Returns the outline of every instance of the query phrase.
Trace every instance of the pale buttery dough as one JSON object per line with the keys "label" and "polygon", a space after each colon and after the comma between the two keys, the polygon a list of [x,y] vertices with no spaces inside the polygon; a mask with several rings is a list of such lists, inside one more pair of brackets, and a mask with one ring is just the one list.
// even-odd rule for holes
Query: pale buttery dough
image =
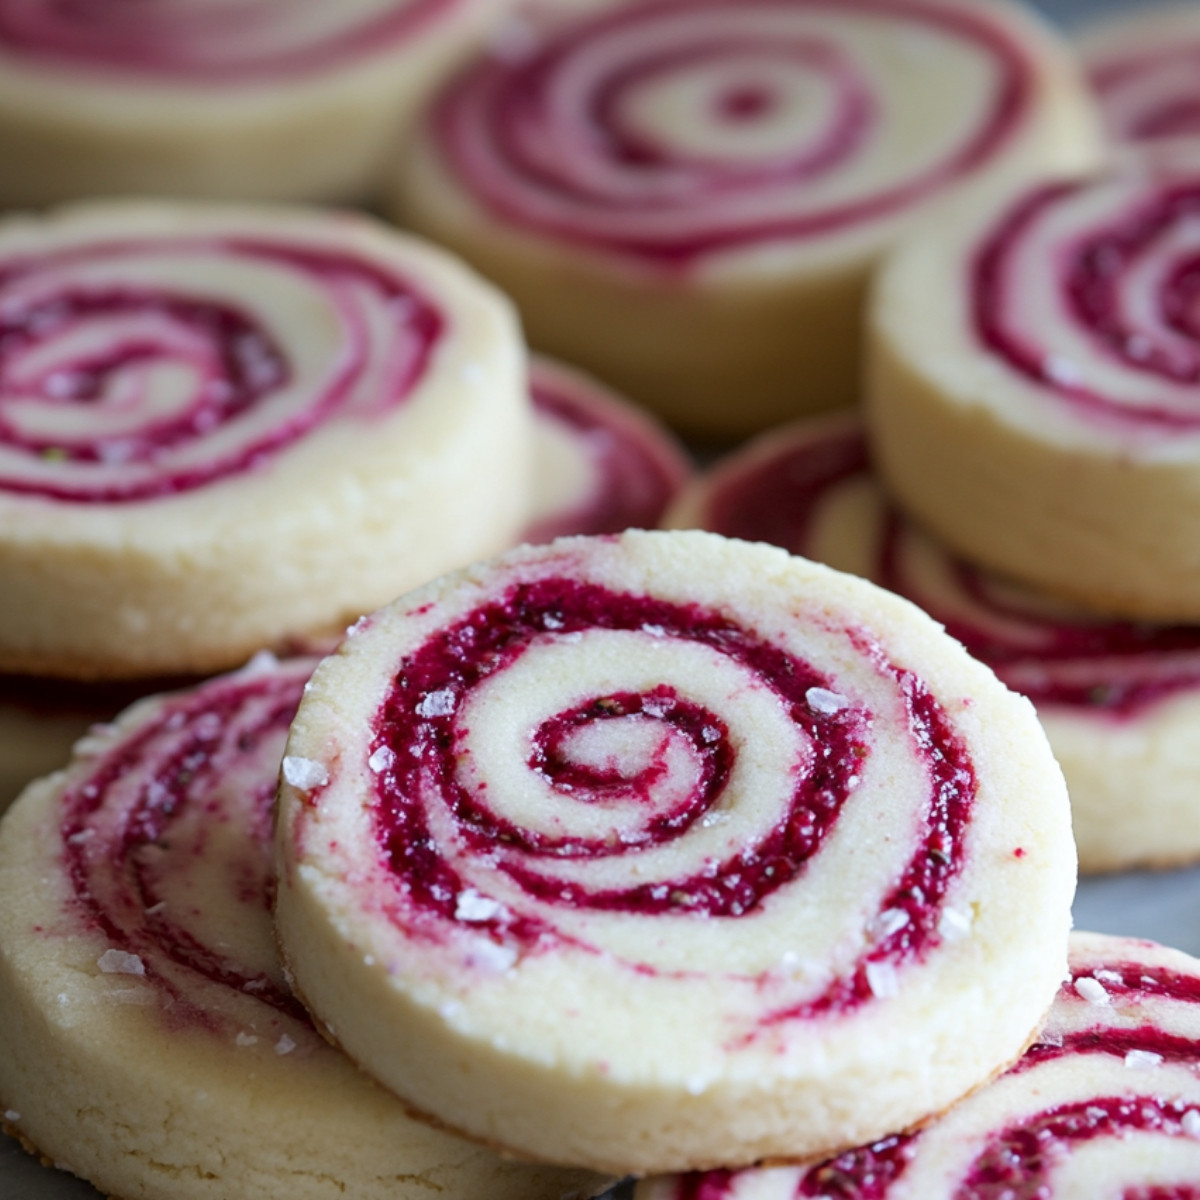
{"label": "pale buttery dough", "polygon": [[604,1181],[581,1174],[519,1165],[409,1118],[401,1104],[372,1083],[320,1036],[287,988],[270,927],[271,808],[286,732],[314,660],[279,662],[264,654],[244,670],[188,692],[146,700],[80,744],[69,768],[29,788],[0,826],[0,1117],[27,1146],[123,1200],[424,1200],[435,1193],[459,1200],[551,1200],[595,1194]]}
{"label": "pale buttery dough", "polygon": [[637,1173],[814,1155],[874,1137],[936,1113],[1018,1056],[1062,980],[1075,867],[1065,786],[1032,710],[911,605],[867,583],[784,553],[699,532],[635,532],[524,549],[429,585],[370,617],[316,673],[290,734],[280,795],[277,931],[300,991],[356,1061],[417,1108],[480,1139],[545,1160]]}
{"label": "pale buttery dough", "polygon": [[691,463],[684,449],[665,428],[643,411],[583,373],[542,357],[532,360],[530,386],[534,410],[533,500],[531,518],[520,540],[532,543],[547,542],[558,536],[611,533],[630,528],[656,528],[671,500],[691,475]]}
{"label": "pale buttery dough", "polygon": [[131,6],[111,0],[59,5],[50,0],[2,0],[0,11],[0,201],[6,207],[41,205],[96,195],[141,194],[247,199],[347,201],[370,195],[418,107],[462,57],[476,49],[487,27],[504,11],[506,0],[238,0],[219,4],[199,0]]}
{"label": "pale buttery dough", "polygon": [[1068,783],[1081,872],[1186,864],[1200,859],[1200,738],[1200,626],[1162,626],[1101,618],[974,568],[892,507],[870,467],[863,424],[857,416],[808,419],[764,436],[720,461],[683,493],[664,519],[669,527],[707,529],[727,536],[771,542],[798,554],[862,576],[917,603],[1013,689],[1031,698]]}
{"label": "pale buttery dough", "polygon": [[880,254],[947,192],[971,183],[1091,165],[1100,141],[1087,91],[1063,45],[1027,10],[1003,0],[795,0],[665,0],[621,5],[501,29],[490,56],[477,61],[436,102],[398,173],[393,209],[399,220],[453,247],[515,297],[533,345],[593,371],[693,435],[722,438],[742,435],[797,414],[857,400],[861,309],[868,276]]}
{"label": "pale buttery dough", "polygon": [[531,432],[522,343],[512,309],[498,294],[440,251],[355,215],[283,209],[117,202],[67,209],[46,218],[13,218],[0,231],[0,671],[92,677],[210,671],[242,662],[254,649],[351,619],[441,572],[508,546],[527,520]]}
{"label": "pale buttery dough", "polygon": [[1080,932],[1071,938],[1070,972],[1037,1039],[1014,1069],[914,1135],[894,1135],[812,1167],[766,1169],[645,1180],[636,1187],[635,1200],[797,1200],[801,1197],[868,1197],[872,1200],[990,1200],[994,1197],[1035,1197],[1039,1200],[1074,1200],[1104,1196],[1157,1200],[1189,1200],[1200,1183],[1200,1084],[1195,1067],[1200,1055],[1200,962],[1184,953],[1136,940]]}
{"label": "pale buttery dough", "polygon": [[1093,180],[1045,184],[963,208],[903,246],[878,279],[869,323],[868,416],[877,465],[897,501],[967,558],[1099,612],[1145,620],[1200,622],[1200,405],[1200,329],[1195,318],[1197,227],[1193,213],[1200,202],[1200,148],[1177,143],[1138,155]]}
{"label": "pale buttery dough", "polygon": [[1085,28],[1077,37],[1077,47],[1100,105],[1108,135],[1117,142],[1141,142],[1200,137],[1200,7],[1186,2],[1174,4],[1138,3],[1125,14]]}

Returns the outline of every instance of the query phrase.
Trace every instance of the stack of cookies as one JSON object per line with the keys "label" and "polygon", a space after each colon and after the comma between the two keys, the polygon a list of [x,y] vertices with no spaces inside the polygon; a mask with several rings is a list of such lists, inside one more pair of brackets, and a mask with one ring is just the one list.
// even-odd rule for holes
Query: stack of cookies
{"label": "stack of cookies", "polygon": [[[1076,872],[1200,859],[1200,556],[1194,552],[1200,341],[1200,145],[1185,77],[1197,26],[1186,12],[1091,35],[1080,59],[1016,0],[563,0],[504,16],[500,2],[360,0],[344,8],[239,2],[105,22],[1,2],[0,143],[47,162],[11,199],[56,200],[100,190],[240,200],[102,200],[0,222],[0,673],[0,738],[23,744],[42,707],[108,705],[176,681],[77,742],[5,755],[11,783],[45,769],[0,823],[0,1114],[25,1147],[123,1200],[587,1198],[624,1185],[635,1200],[989,1200],[1111,1193],[1127,1200],[1187,1200],[1200,1190],[1200,962],[1151,944],[1068,932]],[[676,442],[605,386],[622,387],[686,434],[719,443],[761,432],[695,481]],[[247,200],[367,197],[472,264],[360,214],[248,204]],[[534,345],[594,373],[527,355],[517,311]],[[1154,145],[1106,150],[1101,127]],[[86,719],[58,713],[59,740]]]}

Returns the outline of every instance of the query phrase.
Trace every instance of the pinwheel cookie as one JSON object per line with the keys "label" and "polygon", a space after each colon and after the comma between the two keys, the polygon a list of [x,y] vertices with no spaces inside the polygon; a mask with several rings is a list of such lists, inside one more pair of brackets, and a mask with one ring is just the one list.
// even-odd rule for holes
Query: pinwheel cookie
{"label": "pinwheel cookie", "polygon": [[947,191],[973,180],[1091,165],[1098,146],[1090,100],[1065,51],[1047,30],[1018,5],[984,0],[655,0],[602,6],[530,27],[467,70],[435,104],[397,186],[399,219],[456,249],[515,297],[533,344],[593,371],[696,435],[737,436],[801,411],[850,403],[857,398],[860,310],[867,277],[880,253]]}
{"label": "pinwheel cookie", "polygon": [[0,227],[0,671],[110,677],[213,670],[243,662],[255,649],[351,619],[434,575],[510,544],[526,518],[530,418],[521,342],[511,310],[501,298],[443,254],[358,217],[289,210],[115,203],[67,210],[45,219],[13,219]]}
{"label": "pinwheel cookie", "polygon": [[131,5],[115,0],[55,4],[54,0],[3,0],[0,17],[0,203],[6,207],[42,205],[94,195],[139,194],[287,200],[355,200],[373,191],[396,142],[418,105],[462,56],[473,51],[506,0],[229,0],[159,0]]}
{"label": "pinwheel cookie", "polygon": [[863,576],[918,604],[1012,688],[1032,699],[1068,783],[1081,871],[1103,871],[1143,865],[1164,866],[1200,860],[1200,747],[1194,734],[1200,719],[1200,627],[1154,625],[1100,619],[993,576],[955,556],[889,504],[870,467],[862,421],[849,416],[810,420],[770,434],[725,459],[683,494],[667,515],[669,526],[704,528],[731,537],[772,542],[796,553]]}
{"label": "pinwheel cookie", "polygon": [[534,482],[533,515],[521,539],[530,543],[547,542],[558,536],[614,533],[629,528],[656,528],[670,501],[692,473],[686,452],[657,422],[587,376],[541,357],[531,363],[531,395],[534,407]]}
{"label": "pinwheel cookie", "polygon": [[484,1141],[547,1160],[633,1173],[817,1154],[909,1125],[941,1109],[1020,1054],[1062,976],[1075,863],[1062,778],[1027,702],[1011,694],[912,606],[864,582],[767,548],[702,533],[635,533],[526,548],[424,588],[371,617],[315,675],[289,739],[280,799],[277,930],[300,992],[356,1060],[415,1107]]}
{"label": "pinwheel cookie", "polygon": [[1076,1197],[1122,1196],[1128,1200],[1190,1200],[1200,1187],[1200,1014],[1200,964],[1190,956],[1146,942],[1091,934],[1073,935],[1070,973],[1035,1044],[1011,1071],[918,1133],[888,1137],[813,1167],[755,1170],[652,1179],[638,1184],[634,1200],[800,1200],[811,1197],[838,1200],[988,1200],[1019,1197],[1059,1200]]}
{"label": "pinwheel cookie", "polygon": [[960,212],[905,246],[886,267],[876,292],[870,330],[869,415],[876,460],[895,498],[964,556],[1092,609],[1122,616],[1162,621],[1200,621],[1200,392],[1196,210],[1200,200],[1200,149],[1173,144],[1092,181],[1045,185]]}
{"label": "pinwheel cookie", "polygon": [[1138,5],[1130,9],[1129,15],[1090,28],[1079,38],[1079,49],[1097,95],[1108,132],[1115,140],[1140,142],[1200,135],[1200,11],[1193,5]]}
{"label": "pinwheel cookie", "polygon": [[398,1102],[370,1082],[321,1038],[287,988],[274,946],[269,915],[271,806],[287,729],[314,661],[259,657],[245,670],[183,693],[143,701],[100,735],[83,742],[69,769],[32,787],[0,825],[0,1104],[10,1130],[47,1157],[126,1200],[272,1200],[282,1195],[321,1200],[350,1195],[368,1200],[406,1200],[438,1193],[464,1200],[545,1200],[594,1194],[602,1182],[586,1175],[503,1163],[488,1151],[411,1120]]}

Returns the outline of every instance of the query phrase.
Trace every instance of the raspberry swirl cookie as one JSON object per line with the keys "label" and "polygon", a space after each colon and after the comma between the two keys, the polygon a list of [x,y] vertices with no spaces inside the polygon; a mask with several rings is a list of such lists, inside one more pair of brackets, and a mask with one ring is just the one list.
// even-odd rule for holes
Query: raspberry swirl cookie
{"label": "raspberry swirl cookie", "polygon": [[1079,48],[1098,99],[1107,130],[1115,140],[1139,142],[1200,135],[1200,13],[1194,4],[1156,7],[1139,5],[1130,15],[1089,29],[1079,38]]}
{"label": "raspberry swirl cookie", "polygon": [[518,1166],[409,1118],[400,1104],[369,1081],[321,1038],[286,987],[270,925],[272,801],[287,729],[315,660],[278,661],[262,655],[245,670],[186,692],[144,701],[81,745],[69,769],[31,787],[7,815],[0,829],[0,1099],[7,1126],[30,1146],[114,1196],[163,1200],[267,1200],[284,1194],[314,1200],[350,1195],[371,1200],[426,1197],[434,1191],[466,1200],[525,1200],[592,1194],[600,1184],[580,1174]]}
{"label": "raspberry swirl cookie", "polygon": [[534,481],[533,514],[521,540],[532,543],[546,542],[560,536],[614,533],[630,528],[656,528],[668,504],[691,475],[691,464],[684,450],[667,431],[641,411],[585,375],[541,357],[531,362],[531,396],[534,408]]}
{"label": "raspberry swirl cookie", "polygon": [[806,421],[768,435],[719,463],[672,507],[665,523],[678,528],[703,528],[731,537],[771,542],[798,554],[862,576],[918,604],[1008,685],[1032,699],[1068,783],[1081,871],[1103,871],[1143,865],[1168,866],[1200,859],[1200,747],[1194,734],[1200,719],[1200,627],[1155,625],[1100,619],[982,571],[953,555],[890,504],[871,469],[861,420],[849,416]]}
{"label": "raspberry swirl cookie", "polygon": [[643,1181],[636,1189],[635,1200],[1009,1200],[1017,1198],[1121,1197],[1125,1200],[1191,1200],[1200,1193],[1200,1014],[1200,961],[1145,941],[1078,933],[1071,938],[1071,971],[1035,1044],[1011,1071],[915,1135],[892,1136],[811,1167],[716,1172]]}
{"label": "raspberry swirl cookie", "polygon": [[616,538],[564,539],[447,577],[375,614],[317,671],[290,735],[280,798],[277,931],[300,992],[356,1060],[409,1103],[473,1137],[540,1159],[635,1173],[817,1154],[906,1126],[940,1110],[1018,1055],[1061,980],[1075,868],[1064,787],[1031,709],[910,605],[864,582],[767,548],[704,534],[630,532]]}
{"label": "raspberry swirl cookie", "polygon": [[1194,532],[1200,519],[1200,244],[1194,214],[1200,204],[1200,149],[1174,144],[1091,181],[1045,185],[959,212],[905,246],[886,267],[877,287],[870,329],[869,408],[875,458],[896,499],[963,555],[1042,589],[1108,614],[1162,621],[1200,622],[1200,554]]}
{"label": "raspberry swirl cookie", "polygon": [[497,41],[495,52],[466,71],[439,100],[402,175],[396,207],[402,221],[454,247],[515,297],[533,344],[593,371],[696,435],[725,437],[743,434],[800,411],[851,403],[857,396],[860,309],[867,276],[879,253],[946,191],[969,180],[1091,164],[1097,144],[1086,90],[1053,35],[1017,5],[981,0],[651,0],[579,10]]}
{"label": "raspberry swirl cookie", "polygon": [[520,332],[505,301],[441,253],[357,217],[284,210],[116,203],[68,210],[45,219],[14,219],[0,226],[0,670],[54,675],[115,676],[214,670],[244,661],[254,649],[352,618],[438,573],[508,545],[526,520],[529,421]]}
{"label": "raspberry swirl cookie", "polygon": [[58,3],[53,0],[4,0],[0,5],[0,155],[7,166],[0,182],[0,203],[7,207],[41,205],[93,195],[140,194],[288,200],[352,200],[373,191],[398,136],[419,104],[463,55],[474,50],[506,0],[227,0],[145,0],[132,6],[121,0]]}

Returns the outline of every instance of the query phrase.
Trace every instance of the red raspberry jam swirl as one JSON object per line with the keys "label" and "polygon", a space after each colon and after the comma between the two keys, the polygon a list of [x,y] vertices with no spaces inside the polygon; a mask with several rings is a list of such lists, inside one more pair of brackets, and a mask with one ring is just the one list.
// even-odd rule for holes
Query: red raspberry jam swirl
{"label": "red raspberry jam swirl", "polygon": [[[554,576],[521,583],[435,634],[399,664],[394,685],[377,716],[370,752],[376,773],[375,832],[398,889],[391,919],[417,937],[437,937],[436,925],[464,925],[461,897],[470,891],[460,863],[503,873],[532,904],[468,916],[469,928],[520,954],[579,939],[554,925],[554,911],[690,916],[713,920],[739,920],[800,878],[829,837],[871,751],[873,715],[855,703],[814,708],[812,696],[833,693],[836,681],[727,616],[694,604],[679,604]],[[769,687],[813,748],[806,767],[795,766],[788,799],[773,821],[754,837],[724,842],[722,859],[700,856],[695,868],[675,875],[622,873],[619,884],[595,887],[563,875],[563,864],[628,861],[640,869],[647,853],[665,846],[684,847],[718,806],[739,753],[725,716],[679,693],[669,684],[583,698],[530,728],[527,768],[566,805],[591,805],[626,814],[593,837],[558,833],[555,825],[527,828],[492,808],[486,784],[466,787],[459,766],[470,754],[462,711],[477,690],[521,665],[522,657],[547,645],[560,647],[596,630],[629,632],[658,646],[679,643],[715,651]],[[915,676],[894,666],[859,631],[847,635],[898,699],[902,736],[927,777],[928,801],[917,817],[913,855],[882,901],[886,928],[848,972],[802,1006],[765,1015],[762,1028],[818,1014],[849,1011],[870,999],[873,967],[919,960],[940,943],[938,928],[948,887],[961,871],[976,782],[970,758],[946,714]],[[597,765],[571,751],[579,736],[609,722],[632,722],[655,730],[657,747],[637,761]],[[654,975],[658,967],[638,962],[637,970]],[[458,858],[443,852],[452,841]]]}
{"label": "red raspberry jam swirl", "polygon": [[1200,30],[1165,26],[1162,44],[1141,45],[1132,50],[1108,47],[1084,58],[1089,67],[1089,79],[1099,100],[1107,131],[1117,140],[1139,142],[1200,135]]}
{"label": "red raspberry jam swirl", "polygon": [[[111,241],[0,262],[0,491],[75,504],[136,502],[188,492],[263,466],[332,419],[373,419],[403,404],[424,375],[443,330],[443,315],[409,281],[391,269],[351,253],[262,237],[169,237]],[[299,373],[293,357],[303,351],[302,331],[283,328],[283,315],[257,309],[242,291],[257,272],[274,290],[287,285],[294,299],[306,299],[338,329],[337,353]],[[237,273],[236,299],[214,295],[210,272],[224,261]],[[167,270],[173,282],[154,282]]]}
{"label": "red raspberry jam swirl", "polygon": [[[1153,1067],[1159,1063],[1196,1065],[1200,1060],[1200,1040],[1164,1030],[1151,1020],[1155,1005],[1165,1000],[1194,1006],[1200,999],[1200,978],[1160,967],[1120,960],[1076,962],[1052,1012],[1048,1031],[1009,1072],[1009,1080],[1023,1076],[1026,1084],[1015,1103],[1019,1115],[1011,1124],[980,1140],[970,1163],[921,1200],[1055,1200],[1065,1165],[1075,1150],[1100,1139],[1120,1141],[1134,1134],[1195,1141],[1200,1137],[1200,1107],[1155,1078]],[[877,1200],[914,1195],[905,1178],[913,1163],[938,1152],[938,1121],[925,1132],[892,1136],[834,1157],[817,1166],[781,1172],[771,1188],[760,1186],[761,1170],[717,1171],[684,1175],[644,1185],[656,1200],[739,1200],[752,1195],[767,1200]],[[1119,1180],[1104,1180],[1122,1200],[1191,1200],[1200,1195],[1200,1184],[1195,1179],[1172,1183],[1130,1180],[1122,1188]],[[1111,1096],[1111,1075],[1106,1072],[1095,1081],[1098,1093],[1084,1096],[1090,1063],[1118,1059],[1131,1066],[1130,1054],[1150,1056],[1141,1071],[1129,1071],[1129,1085]],[[1059,1089],[1051,1070],[1069,1063],[1075,1075],[1069,1103],[1043,1105]],[[1075,986],[1083,978],[1099,982],[1116,1007],[1087,1006]],[[1071,1022],[1064,1033],[1057,1028],[1059,1020],[1079,1010],[1095,1014],[1094,1022]],[[961,1106],[967,1112],[976,1101],[969,1097]],[[1032,1111],[1021,1113],[1028,1097]],[[1146,1020],[1135,1023],[1144,1008]],[[1112,938],[1115,953],[1122,943]]]}
{"label": "red raspberry jam swirl", "polygon": [[162,996],[160,1011],[170,1020],[222,1031],[227,1020],[221,1013],[228,991],[251,997],[270,1008],[265,1029],[284,1016],[307,1026],[307,1017],[287,989],[274,949],[269,910],[273,894],[272,823],[274,794],[286,736],[315,660],[305,659],[249,669],[171,697],[101,753],[83,774],[75,773],[61,801],[61,856],[77,916],[115,951],[138,957],[145,980]]}
{"label": "red raspberry jam swirl", "polygon": [[[992,356],[1071,410],[1117,432],[1165,436],[1200,431],[1200,248],[1190,234],[1200,210],[1200,173],[1181,156],[1174,164],[1164,155],[1133,176],[1040,188],[1018,202],[984,238],[974,260],[970,303],[976,337]],[[1058,313],[1057,323],[1045,319],[1048,312]]]}
{"label": "red raspberry jam swirl", "polygon": [[[543,235],[668,266],[683,266],[707,254],[774,240],[819,237],[892,215],[993,161],[1024,130],[1032,107],[1036,69],[1013,36],[985,13],[923,0],[650,0],[556,26],[533,51],[481,60],[446,92],[433,117],[437,145],[460,182],[498,218]],[[890,109],[946,55],[967,56],[982,93],[978,121],[888,174],[876,186],[841,181],[867,169],[891,134]],[[910,54],[892,85],[849,39],[856,28]]]}
{"label": "red raspberry jam swirl", "polygon": [[731,458],[713,480],[699,521],[705,528],[734,538],[767,541],[804,556],[817,555],[814,526],[820,515],[851,489],[870,487],[878,496],[878,525],[862,531],[864,545],[878,545],[870,560],[869,579],[921,606],[974,656],[989,665],[1005,683],[1041,707],[1058,706],[1130,719],[1165,699],[1200,688],[1200,627],[1152,625],[1073,615],[1047,605],[1019,587],[1004,583],[948,553],[893,508],[874,483],[864,432],[858,422],[842,422],[827,429],[774,442],[772,450]]}
{"label": "red raspberry jam swirl", "polygon": [[531,372],[531,394],[538,420],[550,423],[570,440],[590,476],[585,494],[539,515],[520,540],[537,545],[561,536],[617,533],[631,528],[656,529],[667,505],[690,475],[690,466],[682,450],[665,434],[632,411],[627,411],[579,383],[533,364]]}
{"label": "red raspberry jam swirl", "polygon": [[473,0],[340,0],[336,5],[320,0],[236,0],[215,4],[207,0],[0,0],[0,55],[71,71],[101,72],[194,85],[240,82],[333,70],[384,53],[456,17]]}

